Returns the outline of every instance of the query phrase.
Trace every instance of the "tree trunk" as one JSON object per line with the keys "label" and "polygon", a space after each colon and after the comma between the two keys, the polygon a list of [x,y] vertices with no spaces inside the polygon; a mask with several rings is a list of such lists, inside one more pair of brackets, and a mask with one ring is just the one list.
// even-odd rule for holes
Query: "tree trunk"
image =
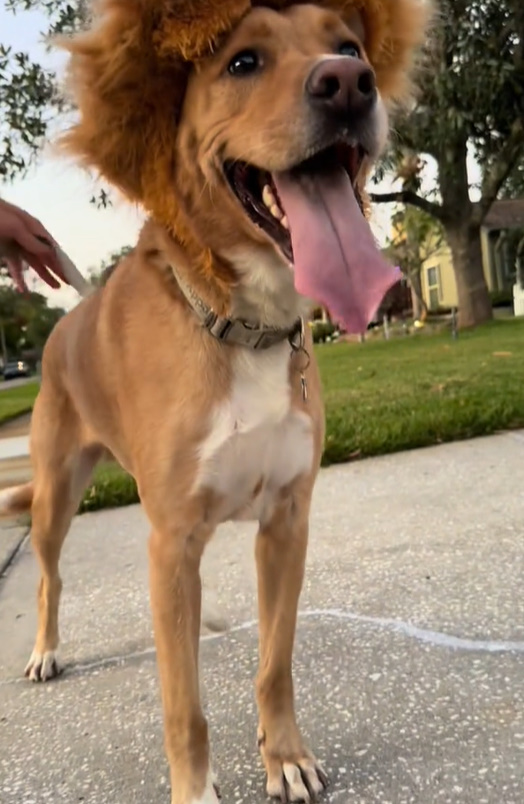
{"label": "tree trunk", "polygon": [[458,297],[458,328],[472,327],[493,319],[493,314],[491,301],[483,269],[480,231],[480,227],[472,226],[464,221],[461,225],[449,224],[445,227],[448,244],[451,250]]}
{"label": "tree trunk", "polygon": [[448,244],[451,250],[458,297],[458,326],[462,328],[473,327],[493,318],[492,308],[483,268],[479,225],[472,225],[473,206],[469,194],[469,183],[467,165],[467,133],[464,129],[457,132],[456,137],[442,143],[442,149],[438,157],[439,183],[445,217],[443,224]]}
{"label": "tree trunk", "polygon": [[413,313],[414,320],[424,321],[427,316],[427,306],[423,297],[421,271],[415,271],[409,274],[409,281],[412,291]]}

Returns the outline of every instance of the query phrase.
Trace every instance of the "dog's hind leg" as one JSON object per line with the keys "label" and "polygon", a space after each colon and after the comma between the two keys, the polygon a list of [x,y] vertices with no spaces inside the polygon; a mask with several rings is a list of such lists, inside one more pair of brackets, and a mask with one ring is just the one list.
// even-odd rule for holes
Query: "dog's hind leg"
{"label": "dog's hind leg", "polygon": [[100,449],[82,447],[79,440],[79,424],[76,414],[65,399],[47,398],[44,388],[36,401],[32,422],[31,447],[34,475],[32,511],[31,543],[40,567],[40,579],[38,591],[38,627],[34,649],[24,672],[32,681],[46,681],[58,675],[61,669],[57,656],[59,638],[58,619],[59,603],[62,585],[59,570],[59,560],[62,546],[69,528],[93,469],[100,456]]}
{"label": "dog's hind leg", "polygon": [[327,784],[326,776],[305,744],[298,728],[295,715],[292,673],[292,657],[299,598],[303,580],[307,546],[310,484],[302,481],[275,511],[270,521],[261,526],[257,536],[256,557],[258,580],[260,663],[257,681],[257,700],[259,712],[258,740],[267,775],[267,793],[286,802],[313,801]]}

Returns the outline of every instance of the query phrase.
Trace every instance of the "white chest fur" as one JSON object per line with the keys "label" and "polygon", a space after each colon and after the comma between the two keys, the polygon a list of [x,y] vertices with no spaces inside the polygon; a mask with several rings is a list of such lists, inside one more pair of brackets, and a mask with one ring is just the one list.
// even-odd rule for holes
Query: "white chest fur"
{"label": "white chest fur", "polygon": [[232,389],[229,397],[212,412],[209,433],[199,448],[199,468],[195,490],[207,488],[217,493],[221,501],[216,516],[217,523],[231,519],[246,519],[263,521],[270,517],[278,491],[298,476],[311,470],[313,457],[313,440],[311,420],[305,413],[292,409],[289,379],[290,346],[286,343],[265,352],[239,351],[234,360]]}

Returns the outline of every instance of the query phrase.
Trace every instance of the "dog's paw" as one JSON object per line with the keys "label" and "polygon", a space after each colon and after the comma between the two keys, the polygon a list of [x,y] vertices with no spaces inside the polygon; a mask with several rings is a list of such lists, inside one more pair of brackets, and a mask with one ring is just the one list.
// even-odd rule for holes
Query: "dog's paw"
{"label": "dog's paw", "polygon": [[318,796],[328,785],[328,779],[326,774],[315,758],[303,745],[298,732],[293,728],[289,741],[280,739],[277,745],[269,746],[265,731],[259,728],[258,742],[267,775],[267,784],[266,789],[269,796],[287,804],[291,802],[302,802],[306,804],[317,801]]}
{"label": "dog's paw", "polygon": [[312,756],[307,756],[292,762],[279,762],[274,760],[266,765],[268,774],[267,789],[268,795],[283,802],[302,802],[309,804],[316,801],[319,794],[325,790],[328,784],[328,778],[318,762]]}
{"label": "dog's paw", "polygon": [[34,650],[24,671],[26,677],[33,682],[45,682],[57,677],[63,672],[63,667],[58,659],[55,651],[49,651],[42,654]]}
{"label": "dog's paw", "polygon": [[294,722],[290,722],[286,724],[280,723],[280,727],[268,730],[259,723],[258,736],[258,744],[267,774],[267,784],[266,789],[269,796],[287,804],[291,802],[301,802],[308,804],[317,801],[319,795],[328,787],[328,777],[314,756],[306,747]]}

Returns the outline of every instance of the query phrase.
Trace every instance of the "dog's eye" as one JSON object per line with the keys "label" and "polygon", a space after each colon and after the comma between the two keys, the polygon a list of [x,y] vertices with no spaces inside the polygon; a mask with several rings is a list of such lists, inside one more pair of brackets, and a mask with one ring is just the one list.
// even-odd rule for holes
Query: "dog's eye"
{"label": "dog's eye", "polygon": [[256,52],[252,50],[244,50],[234,56],[231,60],[228,66],[228,71],[231,75],[238,76],[243,76],[251,74],[257,70],[260,65],[260,59]]}
{"label": "dog's eye", "polygon": [[341,44],[339,50],[340,55],[346,56],[357,59],[361,57],[360,51],[358,47],[355,43],[347,41]]}

